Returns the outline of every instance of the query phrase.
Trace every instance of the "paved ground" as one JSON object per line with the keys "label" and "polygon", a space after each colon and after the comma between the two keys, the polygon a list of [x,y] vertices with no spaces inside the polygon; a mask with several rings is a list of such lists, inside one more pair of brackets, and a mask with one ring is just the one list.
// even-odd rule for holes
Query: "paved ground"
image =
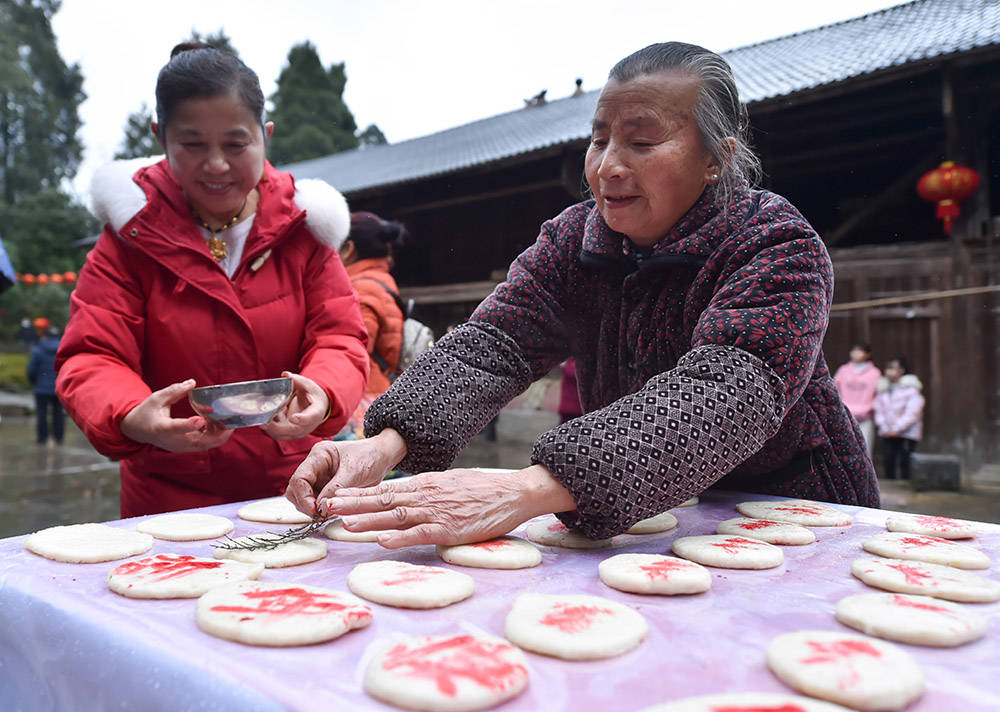
{"label": "paved ground", "polygon": [[[77,428],[68,420],[66,441],[63,446],[52,448],[34,444],[34,419],[26,413],[32,401],[29,396],[0,393],[0,509],[0,538],[27,533],[52,525],[116,519],[118,515],[118,466],[93,450]],[[454,466],[518,468],[528,465],[534,436],[556,424],[556,416],[547,410],[508,409],[498,419],[497,439],[494,443],[479,435],[459,456]],[[955,517],[1000,523],[1000,487],[987,482],[962,492],[914,492],[904,483],[882,482],[883,508]]]}

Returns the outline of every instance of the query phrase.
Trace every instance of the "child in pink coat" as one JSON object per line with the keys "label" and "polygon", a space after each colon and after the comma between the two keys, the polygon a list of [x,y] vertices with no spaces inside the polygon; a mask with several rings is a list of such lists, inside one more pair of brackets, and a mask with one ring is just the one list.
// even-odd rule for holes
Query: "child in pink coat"
{"label": "child in pink coat", "polygon": [[878,392],[874,406],[875,423],[883,446],[884,470],[883,475],[889,479],[896,479],[896,466],[898,461],[902,479],[907,480],[910,476],[910,456],[922,436],[924,400],[921,381],[913,374],[908,373],[907,361],[901,357],[888,362],[885,369],[885,376],[878,382]]}
{"label": "child in pink coat", "polygon": [[874,411],[878,382],[882,376],[881,371],[871,362],[871,348],[866,344],[855,344],[849,352],[850,360],[839,368],[835,375],[835,382],[842,400],[858,422],[866,443],[869,457],[872,456],[875,440]]}

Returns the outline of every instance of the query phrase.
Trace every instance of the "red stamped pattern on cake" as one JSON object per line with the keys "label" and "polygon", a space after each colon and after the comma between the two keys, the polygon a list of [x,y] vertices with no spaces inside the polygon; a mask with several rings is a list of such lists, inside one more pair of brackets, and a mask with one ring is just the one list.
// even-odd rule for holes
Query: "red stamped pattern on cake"
{"label": "red stamped pattern on cake", "polygon": [[640,570],[644,572],[650,580],[663,579],[669,579],[672,572],[683,569],[690,568],[690,564],[676,559],[664,559],[648,564],[640,565]]}
{"label": "red stamped pattern on cake", "polygon": [[547,531],[552,532],[565,532],[569,531],[568,527],[567,527],[561,522],[557,522],[547,526]]}
{"label": "red stamped pattern on cake", "polygon": [[941,545],[960,546],[957,544],[947,540],[926,536],[917,535],[913,536],[908,536],[899,538],[899,542],[906,548],[926,547],[931,546]]}
{"label": "red stamped pattern on cake", "polygon": [[829,509],[813,505],[795,504],[781,504],[773,507],[774,511],[786,512],[794,514],[807,515],[819,515],[831,513]]}
{"label": "red stamped pattern on cake", "polygon": [[722,549],[731,555],[737,555],[743,552],[757,550],[763,546],[762,542],[736,537],[732,537],[719,542],[710,542],[710,546],[716,547]]}
{"label": "red stamped pattern on cake", "polygon": [[952,616],[953,612],[945,607],[921,602],[917,602],[899,595],[895,595],[892,599],[892,604],[902,607],[942,613],[947,615]]}
{"label": "red stamped pattern on cake", "polygon": [[342,602],[335,594],[312,591],[297,587],[274,589],[256,589],[239,592],[242,596],[257,605],[251,606],[221,605],[213,606],[210,610],[226,613],[243,613],[274,617],[287,617],[305,615],[323,615],[333,613],[341,613],[350,620],[366,620],[371,618],[370,610],[364,606]]}
{"label": "red stamped pattern on cake", "polygon": [[912,585],[925,586],[936,586],[934,579],[934,575],[916,564],[893,563],[895,564],[884,564],[889,568],[896,570],[904,576],[905,583]]}
{"label": "red stamped pattern on cake", "polygon": [[805,665],[822,664],[831,664],[843,666],[842,674],[838,677],[837,684],[840,689],[856,686],[860,682],[861,676],[854,666],[854,662],[866,657],[878,659],[882,657],[880,651],[866,641],[849,639],[828,642],[812,641],[806,641],[806,645],[812,650],[812,657],[801,658],[800,662]]}
{"label": "red stamped pattern on cake", "polygon": [[768,520],[754,520],[756,521],[739,523],[736,525],[742,529],[751,530],[757,530],[759,529],[777,526],[781,526],[781,523]]}
{"label": "red stamped pattern on cake", "polygon": [[112,571],[112,575],[149,575],[152,581],[157,582],[187,576],[201,571],[217,569],[223,566],[223,562],[219,561],[197,560],[195,556],[160,554],[155,556],[123,564],[117,567]]}
{"label": "red stamped pattern on cake", "polygon": [[506,655],[514,650],[509,644],[482,640],[470,635],[464,635],[430,642],[412,647],[405,644],[396,645],[388,651],[381,665],[384,670],[398,670],[405,676],[432,680],[439,691],[450,698],[458,694],[458,680],[467,680],[478,686],[494,692],[501,692],[525,677],[528,672],[523,665],[506,659]]}
{"label": "red stamped pattern on cake", "polygon": [[561,604],[557,604],[552,610],[544,615],[539,621],[543,625],[554,627],[565,633],[576,634],[587,630],[597,618],[603,615],[613,615],[613,610],[597,606]]}
{"label": "red stamped pattern on cake", "polygon": [[491,552],[496,551],[512,545],[510,541],[499,539],[497,540],[492,540],[471,544],[469,546]]}
{"label": "red stamped pattern on cake", "polygon": [[408,567],[404,568],[397,573],[391,575],[382,581],[383,586],[393,586],[414,583],[421,583],[426,581],[433,576],[447,573],[444,569],[429,567],[412,568]]}
{"label": "red stamped pattern on cake", "polygon": [[962,523],[954,519],[943,517],[927,515],[915,515],[913,518],[916,522],[926,527],[942,531],[949,531],[964,528]]}

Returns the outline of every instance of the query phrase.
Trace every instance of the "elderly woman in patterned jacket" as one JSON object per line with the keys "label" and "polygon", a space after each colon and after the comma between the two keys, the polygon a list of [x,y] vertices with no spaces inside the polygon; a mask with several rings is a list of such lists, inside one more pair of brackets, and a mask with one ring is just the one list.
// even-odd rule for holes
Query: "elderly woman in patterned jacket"
{"label": "elderly woman in patterned jacket", "polygon": [[[880,503],[877,484],[861,433],[840,399],[821,350],[833,294],[833,269],[823,241],[797,210],[780,196],[750,188],[760,164],[747,146],[747,116],[728,63],[709,50],[681,43],[664,43],[640,50],[614,66],[596,108],[584,172],[594,197],[544,223],[537,241],[514,261],[507,278],[465,323],[417,360],[367,412],[365,440],[347,444],[319,443],[293,475],[285,495],[303,512],[342,515],[348,530],[393,530],[378,537],[383,547],[470,542],[495,537],[538,515],[550,512],[591,538],[609,537],[712,486],[875,507]],[[575,357],[584,415],[539,436],[529,466],[509,475],[447,468],[459,451],[509,400],[570,355]],[[408,480],[379,482],[392,467],[420,474]]]}

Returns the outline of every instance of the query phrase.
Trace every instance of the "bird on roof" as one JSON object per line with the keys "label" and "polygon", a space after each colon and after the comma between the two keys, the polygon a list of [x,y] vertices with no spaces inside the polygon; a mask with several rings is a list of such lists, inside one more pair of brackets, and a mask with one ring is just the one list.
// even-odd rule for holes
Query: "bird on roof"
{"label": "bird on roof", "polygon": [[530,108],[546,105],[546,96],[547,90],[543,89],[543,90],[531,98],[524,100],[525,104],[525,108]]}

